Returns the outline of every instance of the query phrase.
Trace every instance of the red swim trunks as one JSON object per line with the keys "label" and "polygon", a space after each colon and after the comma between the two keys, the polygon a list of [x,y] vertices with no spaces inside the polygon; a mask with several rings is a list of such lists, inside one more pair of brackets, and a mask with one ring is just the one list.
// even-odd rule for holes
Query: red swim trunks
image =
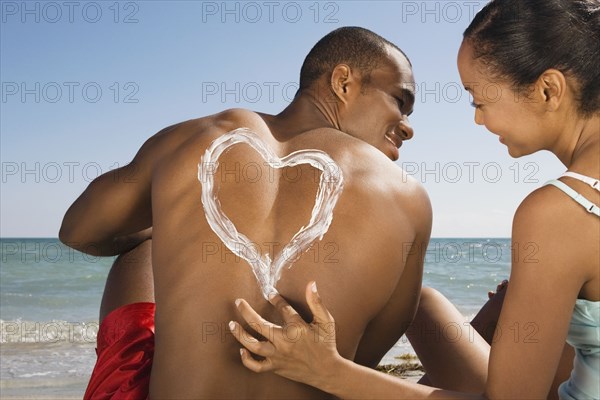
{"label": "red swim trunks", "polygon": [[97,361],[83,399],[124,399],[139,400],[148,398],[149,383],[154,351],[154,329],[155,303],[135,303],[118,308],[107,315],[100,325],[97,337]]}

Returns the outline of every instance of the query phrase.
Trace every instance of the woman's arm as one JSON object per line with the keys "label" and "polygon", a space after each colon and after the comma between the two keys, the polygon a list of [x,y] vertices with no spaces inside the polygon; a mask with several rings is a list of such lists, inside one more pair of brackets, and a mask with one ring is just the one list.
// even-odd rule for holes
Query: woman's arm
{"label": "woman's arm", "polygon": [[[307,302],[314,317],[313,323],[307,324],[281,296],[277,295],[270,300],[284,318],[285,324],[281,327],[264,320],[243,300],[236,301],[240,313],[253,329],[269,340],[265,341],[258,341],[239,324],[233,321],[229,324],[233,334],[246,349],[241,350],[242,363],[252,371],[259,372],[272,371],[281,376],[313,386],[342,398],[353,399],[377,398],[412,399],[418,398],[463,399],[482,399],[479,395],[457,393],[408,382],[356,364],[341,357],[336,349],[334,320],[323,304],[313,281],[308,285],[306,291]],[[253,358],[249,351],[265,358],[260,361]]]}
{"label": "woman's arm", "polygon": [[416,399],[420,398],[437,399],[484,399],[481,395],[453,392],[409,382],[357,364],[345,359],[341,359],[336,363],[331,365],[330,373],[321,379],[323,383],[320,389],[344,399]]}
{"label": "woman's arm", "polygon": [[513,222],[512,243],[512,264],[510,281],[492,344],[486,394],[490,398],[514,398],[545,399],[548,395],[561,358],[575,302],[586,278],[581,266],[586,265],[590,243],[581,231],[588,215],[577,204],[550,187],[544,187],[529,195],[518,208]]}
{"label": "woman's arm", "polygon": [[[581,268],[574,267],[585,263],[587,243],[578,232],[582,222],[571,216],[578,208],[571,208],[569,203],[547,198],[548,192],[533,193],[523,202],[516,214],[513,229],[513,266],[509,285],[492,346],[486,391],[483,398],[498,399],[543,399],[547,397],[561,357],[575,301],[586,277]],[[308,384],[343,398],[449,398],[479,398],[475,396],[449,392],[403,381],[357,365],[340,357],[331,338],[334,322],[315,291],[308,287],[306,296],[315,320],[307,325],[280,296],[273,297],[272,302],[284,317],[285,325],[280,327],[265,321],[243,300],[238,301],[238,307],[245,320],[269,341],[260,342],[252,337],[238,324],[232,322],[232,329],[235,336],[250,352],[266,358],[261,361],[255,360],[247,350],[242,351],[242,360],[245,366],[256,372],[272,371],[284,377]]]}

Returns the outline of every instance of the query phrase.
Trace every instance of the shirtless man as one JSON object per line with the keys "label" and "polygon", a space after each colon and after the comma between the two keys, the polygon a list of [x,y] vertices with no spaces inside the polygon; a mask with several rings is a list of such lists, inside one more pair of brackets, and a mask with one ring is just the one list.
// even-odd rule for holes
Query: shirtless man
{"label": "shirtless man", "polygon": [[[328,232],[283,273],[276,289],[307,317],[309,313],[303,296],[308,280],[314,280],[325,295],[324,302],[336,317],[338,348],[343,357],[374,367],[402,334],[414,316],[420,292],[424,253],[431,230],[431,209],[425,190],[395,164],[401,143],[414,135],[407,118],[414,104],[414,81],[410,61],[395,45],[363,28],[341,28],[322,38],[307,56],[301,71],[299,92],[293,102],[277,116],[236,109],[170,126],[148,140],[129,165],[96,178],[68,210],[59,234],[62,241],[84,251],[101,255],[117,254],[130,248],[118,240],[152,227],[152,245],[142,244],[128,272],[110,271],[125,276],[123,281],[109,275],[107,290],[125,292],[149,266],[148,252],[151,246],[156,307],[155,322],[155,348],[149,387],[150,398],[327,398],[325,392],[269,374],[256,376],[239,363],[239,345],[228,330],[227,322],[239,318],[233,300],[244,297],[264,317],[278,322],[276,311],[264,298],[249,265],[229,252],[208,224],[201,202],[201,186],[196,169],[207,146],[224,134],[242,126],[251,129],[280,157],[300,149],[316,149],[326,152],[341,169],[345,185],[335,208]],[[220,185],[219,198],[224,212],[242,232],[273,257],[310,218],[320,173],[307,164],[271,171],[259,154],[246,145],[236,145],[220,157],[215,180]],[[129,302],[152,300],[150,284],[117,301],[103,303],[103,313]],[[104,368],[101,348],[94,375],[102,375],[119,365]],[[131,313],[117,331],[135,324],[135,315]],[[250,165],[254,168],[251,173],[241,172]]]}

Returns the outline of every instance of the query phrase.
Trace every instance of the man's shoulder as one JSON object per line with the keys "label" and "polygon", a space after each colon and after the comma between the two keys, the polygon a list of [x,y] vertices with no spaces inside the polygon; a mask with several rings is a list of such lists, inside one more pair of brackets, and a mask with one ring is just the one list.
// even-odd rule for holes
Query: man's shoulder
{"label": "man's shoulder", "polygon": [[409,197],[426,195],[426,192],[422,184],[404,170],[396,163],[392,161],[380,151],[374,147],[362,141],[356,140],[351,150],[345,154],[345,163],[352,171],[354,175],[362,181],[368,182],[371,189],[380,192],[387,192],[394,196]]}
{"label": "man's shoulder", "polygon": [[264,121],[260,114],[251,110],[240,108],[232,108],[220,112],[197,120],[213,128],[217,128],[222,132],[227,132],[242,127],[247,127],[251,129],[264,126]]}
{"label": "man's shoulder", "polygon": [[[418,231],[426,231],[431,224],[432,214],[430,199],[423,185],[377,149],[365,143],[363,146],[358,146],[345,154],[341,166],[344,171],[345,187],[344,192],[360,210],[361,215],[367,210],[370,219],[381,221],[377,217],[386,219],[388,221],[403,221],[414,227],[419,227]],[[402,224],[397,224],[397,229],[401,231],[404,229]]]}
{"label": "man's shoulder", "polygon": [[389,163],[382,163],[385,167],[378,170],[374,179],[376,183],[372,184],[378,188],[375,198],[376,201],[385,198],[390,208],[402,215],[416,227],[423,227],[418,230],[426,230],[430,228],[432,217],[432,208],[428,194],[423,185],[399,166],[395,163],[390,161]]}
{"label": "man's shoulder", "polygon": [[257,127],[262,121],[260,115],[253,111],[237,108],[239,109],[228,109],[215,114],[191,119],[174,124],[164,128],[148,139],[143,147],[162,149],[167,152],[183,145],[187,144],[191,141],[213,140],[222,134],[240,127]]}
{"label": "man's shoulder", "polygon": [[239,108],[225,110],[214,114],[184,121],[166,128],[162,131],[166,132],[175,130],[180,131],[184,131],[192,135],[211,134],[220,134],[242,127],[247,127],[251,128],[265,122],[258,113],[250,110]]}
{"label": "man's shoulder", "polygon": [[379,202],[385,200],[399,204],[404,204],[411,208],[429,209],[430,207],[428,195],[423,185],[375,147],[365,142],[333,128],[321,128],[307,133],[312,136],[312,143],[318,143],[318,147],[324,150],[337,162],[344,172],[347,189],[352,188],[355,195],[362,195],[375,199]]}

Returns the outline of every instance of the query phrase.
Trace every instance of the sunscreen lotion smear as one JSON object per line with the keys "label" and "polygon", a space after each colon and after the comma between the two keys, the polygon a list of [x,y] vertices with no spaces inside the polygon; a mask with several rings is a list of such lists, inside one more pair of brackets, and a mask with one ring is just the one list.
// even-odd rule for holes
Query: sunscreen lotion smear
{"label": "sunscreen lotion smear", "polygon": [[[198,178],[202,185],[201,199],[207,221],[212,230],[231,251],[248,262],[252,269],[265,299],[272,293],[277,293],[275,286],[279,279],[283,268],[292,266],[294,261],[316,241],[321,240],[332,222],[334,208],[343,189],[343,177],[341,169],[329,155],[323,151],[311,149],[296,151],[280,159],[260,137],[248,128],[239,128],[225,134],[214,140],[206,150],[198,165]],[[271,261],[270,254],[260,254],[258,247],[247,237],[238,231],[233,223],[222,211],[214,183],[214,176],[218,168],[218,158],[230,147],[244,142],[258,152],[268,165],[275,169],[307,164],[322,171],[314,205],[309,223],[300,229],[277,255]]]}

